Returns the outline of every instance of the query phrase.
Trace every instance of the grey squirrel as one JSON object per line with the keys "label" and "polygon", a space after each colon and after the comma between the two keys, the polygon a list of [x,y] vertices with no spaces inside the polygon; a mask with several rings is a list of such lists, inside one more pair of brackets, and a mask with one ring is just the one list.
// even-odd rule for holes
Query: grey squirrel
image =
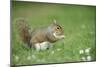
{"label": "grey squirrel", "polygon": [[25,20],[21,19],[20,19],[16,21],[17,23],[17,25],[19,32],[20,37],[25,44],[26,42],[29,46],[30,47],[34,47],[37,51],[44,50],[53,46],[51,43],[53,43],[59,40],[64,38],[65,36],[64,37],[64,32],[62,28],[56,21],[55,19],[53,22],[53,23],[46,27],[42,27],[34,29],[35,30],[30,31],[30,29]]}

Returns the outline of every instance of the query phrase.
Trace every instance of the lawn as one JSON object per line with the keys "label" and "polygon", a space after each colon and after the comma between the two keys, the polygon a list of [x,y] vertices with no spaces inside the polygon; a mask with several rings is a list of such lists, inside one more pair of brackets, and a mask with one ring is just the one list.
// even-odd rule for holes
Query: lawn
{"label": "lawn", "polygon": [[[13,1],[11,7],[11,27],[11,63],[17,65],[21,65],[38,64],[56,63],[71,62],[89,61],[95,61],[96,59],[96,6],[88,6],[74,5],[56,4],[43,3],[33,2],[23,2]],[[24,47],[22,42],[20,41],[18,37],[18,33],[16,24],[15,20],[19,18],[23,18],[26,20],[28,20],[27,24],[32,28],[40,27],[49,25],[52,23],[53,19],[56,19],[59,24],[63,27],[66,38],[63,40],[53,43],[54,45],[52,49],[41,51],[37,51],[34,49],[29,49]]]}

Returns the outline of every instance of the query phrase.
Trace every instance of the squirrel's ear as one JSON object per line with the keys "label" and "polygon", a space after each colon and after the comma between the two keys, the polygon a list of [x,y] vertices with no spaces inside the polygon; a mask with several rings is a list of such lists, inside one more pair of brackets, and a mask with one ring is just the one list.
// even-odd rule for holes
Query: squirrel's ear
{"label": "squirrel's ear", "polygon": [[56,19],[54,19],[53,22],[55,25],[57,23]]}
{"label": "squirrel's ear", "polygon": [[58,24],[57,23],[56,18],[55,20],[54,18],[51,24],[52,25]]}

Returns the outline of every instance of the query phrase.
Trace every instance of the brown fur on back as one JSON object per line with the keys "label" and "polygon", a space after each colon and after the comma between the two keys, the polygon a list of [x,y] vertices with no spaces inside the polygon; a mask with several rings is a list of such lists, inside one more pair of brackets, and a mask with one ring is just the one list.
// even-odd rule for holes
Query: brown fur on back
{"label": "brown fur on back", "polygon": [[54,42],[58,40],[52,35],[52,32],[48,32],[48,27],[44,27],[46,28],[40,28],[33,32],[32,38],[31,38],[30,42],[34,45],[36,43],[41,43],[45,41],[53,43]]}

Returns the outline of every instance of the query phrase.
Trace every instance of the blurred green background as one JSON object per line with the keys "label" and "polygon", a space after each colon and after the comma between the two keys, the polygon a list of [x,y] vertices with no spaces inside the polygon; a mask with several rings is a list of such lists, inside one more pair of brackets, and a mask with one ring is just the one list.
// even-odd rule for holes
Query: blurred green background
{"label": "blurred green background", "polygon": [[[60,4],[41,3],[37,2],[26,2],[16,1],[12,1],[11,10],[11,30],[12,37],[11,52],[11,62],[12,64],[21,65],[38,64],[56,63],[71,62],[89,61],[95,61],[96,59],[96,6],[89,6],[83,5],[85,6],[80,5],[76,5]],[[57,41],[59,42],[54,43],[54,47],[51,49],[43,51],[38,52],[34,49],[27,49],[21,45],[24,43],[20,43],[20,41],[18,38],[18,33],[16,25],[15,20],[19,18],[23,18],[26,20],[28,20],[27,24],[32,28],[34,28],[48,25],[52,23],[53,19],[56,19],[59,24],[64,28],[64,33],[66,37],[64,40],[64,44],[62,41]],[[90,52],[88,53],[84,52],[84,50],[88,49],[89,48],[90,48]],[[91,60],[87,60],[87,56],[91,56],[90,59]],[[80,54],[81,53],[79,52],[83,50],[83,52],[84,53]]]}

